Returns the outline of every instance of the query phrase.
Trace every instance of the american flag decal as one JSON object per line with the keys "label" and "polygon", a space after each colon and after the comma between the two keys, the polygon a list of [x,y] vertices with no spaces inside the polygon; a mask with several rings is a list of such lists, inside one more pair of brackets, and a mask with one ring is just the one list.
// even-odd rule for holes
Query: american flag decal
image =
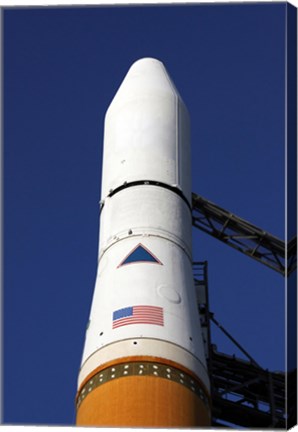
{"label": "american flag decal", "polygon": [[163,308],[155,306],[141,305],[137,305],[124,308],[113,312],[113,329],[123,326],[133,324],[150,324],[164,326]]}

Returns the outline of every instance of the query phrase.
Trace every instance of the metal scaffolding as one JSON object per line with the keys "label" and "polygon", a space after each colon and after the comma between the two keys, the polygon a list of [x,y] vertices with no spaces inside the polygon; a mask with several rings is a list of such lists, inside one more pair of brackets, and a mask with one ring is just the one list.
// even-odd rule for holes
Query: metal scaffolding
{"label": "metal scaffolding", "polygon": [[192,195],[193,225],[203,231],[243,253],[286,276],[287,276],[297,268],[297,252],[296,254],[297,243],[296,236],[288,243],[286,252],[285,242],[252,224],[198,195],[194,193]]}
{"label": "metal scaffolding", "polygon": [[[208,292],[208,274],[207,261],[193,263],[193,270],[203,337],[211,387],[212,409],[212,426],[221,427],[278,428],[289,428],[296,423],[296,371],[286,374],[282,372],[271,372],[259,366],[256,362],[229,333],[218,322],[210,310]],[[224,333],[242,352],[247,359],[244,359],[218,352],[211,339],[211,322],[218,326]],[[286,379],[289,384],[286,386]]]}
{"label": "metal scaffolding", "polygon": [[[208,274],[207,261],[193,263],[193,269],[204,344],[210,380],[212,404],[212,426],[219,427],[280,428],[288,428],[296,424],[297,418],[297,369],[287,373],[281,372],[271,372],[261,367],[251,356],[216,319],[209,306],[208,287]],[[297,241],[296,236],[289,241],[286,248],[285,242],[198,195],[193,193],[192,200],[193,225],[203,231],[250,257],[275,270],[285,276],[289,276],[297,267]],[[211,339],[211,322],[219,328],[234,344],[244,354],[244,359],[218,352]]]}

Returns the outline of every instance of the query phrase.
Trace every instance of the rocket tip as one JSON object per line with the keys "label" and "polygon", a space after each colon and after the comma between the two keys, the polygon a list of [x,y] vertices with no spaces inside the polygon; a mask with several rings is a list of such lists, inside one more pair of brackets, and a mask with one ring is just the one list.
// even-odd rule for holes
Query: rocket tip
{"label": "rocket tip", "polygon": [[130,67],[106,113],[106,118],[120,107],[124,106],[129,101],[135,100],[149,96],[152,100],[154,94],[173,95],[183,102],[179,93],[170,77],[167,70],[162,61],[156,58],[150,57],[142,57],[144,58],[137,59]]}
{"label": "rocket tip", "polygon": [[160,69],[164,69],[165,70],[164,64],[159,60],[155,58],[151,57],[146,57],[136,60],[131,66],[129,72],[134,72],[138,73]]}
{"label": "rocket tip", "polygon": [[133,63],[132,66],[132,67],[138,65],[152,64],[156,63],[159,64],[163,64],[159,59],[151,57],[142,57],[144,58],[140,58]]}

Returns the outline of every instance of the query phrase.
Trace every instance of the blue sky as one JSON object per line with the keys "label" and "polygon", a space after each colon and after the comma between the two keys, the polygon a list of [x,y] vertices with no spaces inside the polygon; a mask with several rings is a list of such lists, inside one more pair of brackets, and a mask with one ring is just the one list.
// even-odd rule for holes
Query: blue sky
{"label": "blue sky", "polygon": [[[40,8],[6,9],[4,13],[4,272],[3,286],[4,328],[4,422],[17,423],[73,425],[75,417],[74,403],[76,384],[96,274],[104,114],[129,67],[138,58],[150,56],[160,59],[165,65],[190,111],[192,130],[192,175],[193,191],[283,239],[284,233],[285,42],[285,3],[271,4],[122,7]],[[193,230],[193,260],[208,260],[211,309],[216,317],[263,367],[272,370],[284,370],[284,322],[285,318],[284,283],[282,276],[199,231]],[[213,328],[213,340],[221,351],[229,353],[238,352]]]}

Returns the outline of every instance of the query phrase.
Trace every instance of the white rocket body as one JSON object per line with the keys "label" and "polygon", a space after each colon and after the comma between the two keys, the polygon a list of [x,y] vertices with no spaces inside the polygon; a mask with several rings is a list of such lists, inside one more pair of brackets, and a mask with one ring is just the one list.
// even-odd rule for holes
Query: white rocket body
{"label": "white rocket body", "polygon": [[[115,96],[106,114],[105,120],[100,229],[99,259],[97,276],[79,379],[79,387],[101,366],[123,358],[152,357],[178,364],[195,375],[208,391],[209,385],[192,273],[191,216],[190,136],[189,115],[182,100],[161,62],[150,58],[144,58],[133,64]],[[131,316],[134,307],[136,319]]]}

